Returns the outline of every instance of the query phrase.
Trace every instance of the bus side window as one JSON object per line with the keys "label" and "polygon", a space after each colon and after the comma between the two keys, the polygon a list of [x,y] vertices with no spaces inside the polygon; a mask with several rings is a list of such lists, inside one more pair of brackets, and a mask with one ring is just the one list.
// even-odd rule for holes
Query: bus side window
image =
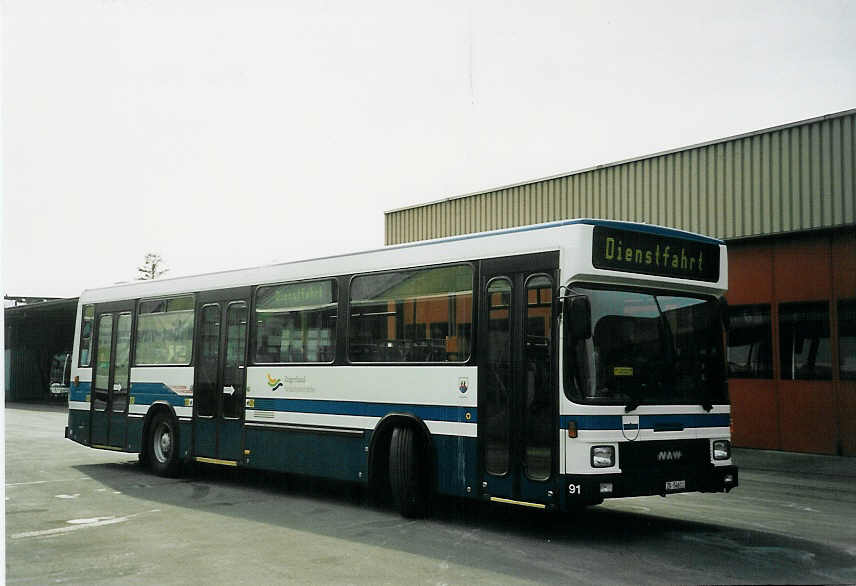
{"label": "bus side window", "polygon": [[90,367],[90,359],[92,336],[92,330],[94,319],[94,305],[84,305],[82,313],[82,318],[80,342],[79,355],[79,367]]}

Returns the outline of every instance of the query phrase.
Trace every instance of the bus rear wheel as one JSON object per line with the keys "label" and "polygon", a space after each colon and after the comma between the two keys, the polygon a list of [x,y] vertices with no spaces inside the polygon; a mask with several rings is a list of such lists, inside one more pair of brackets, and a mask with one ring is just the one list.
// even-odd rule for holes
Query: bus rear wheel
{"label": "bus rear wheel", "polygon": [[421,518],[427,513],[428,495],[424,466],[420,459],[420,449],[415,431],[410,427],[396,427],[391,434],[389,457],[389,472],[390,486],[395,504],[402,516],[409,518]]}
{"label": "bus rear wheel", "polygon": [[178,437],[177,428],[174,418],[165,413],[158,413],[154,418],[150,427],[151,431],[148,438],[147,455],[152,470],[156,475],[172,477],[177,475],[180,464],[178,454]]}

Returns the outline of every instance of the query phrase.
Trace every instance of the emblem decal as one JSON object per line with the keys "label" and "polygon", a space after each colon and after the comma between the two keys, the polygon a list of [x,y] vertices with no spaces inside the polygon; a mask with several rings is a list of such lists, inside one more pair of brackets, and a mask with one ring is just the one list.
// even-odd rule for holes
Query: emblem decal
{"label": "emblem decal", "polygon": [[640,430],[640,423],[638,415],[624,415],[622,418],[622,426],[621,428],[622,434],[627,440],[632,441],[636,440],[639,436]]}
{"label": "emblem decal", "polygon": [[271,391],[275,391],[283,386],[281,379],[277,378],[273,378],[268,372],[267,377],[267,383],[270,388],[271,386]]}

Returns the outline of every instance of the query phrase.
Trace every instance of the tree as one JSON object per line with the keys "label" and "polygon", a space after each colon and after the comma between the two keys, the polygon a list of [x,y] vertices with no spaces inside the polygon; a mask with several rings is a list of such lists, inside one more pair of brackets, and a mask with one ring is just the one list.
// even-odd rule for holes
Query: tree
{"label": "tree", "polygon": [[137,280],[152,280],[158,278],[170,270],[167,268],[162,268],[164,263],[160,255],[159,254],[150,252],[145,255],[144,265],[138,268],[138,273]]}

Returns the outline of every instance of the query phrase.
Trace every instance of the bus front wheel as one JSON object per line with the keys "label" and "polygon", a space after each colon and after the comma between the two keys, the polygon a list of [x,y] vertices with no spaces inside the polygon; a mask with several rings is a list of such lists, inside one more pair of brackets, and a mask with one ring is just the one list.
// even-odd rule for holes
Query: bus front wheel
{"label": "bus front wheel", "polygon": [[177,476],[179,467],[177,426],[173,417],[166,413],[158,413],[152,421],[147,450],[147,455],[153,472],[161,476]]}
{"label": "bus front wheel", "polygon": [[423,517],[427,511],[428,492],[425,478],[423,462],[420,462],[420,450],[416,433],[412,427],[396,427],[391,434],[389,457],[389,474],[391,491],[396,506],[404,517],[413,518]]}

